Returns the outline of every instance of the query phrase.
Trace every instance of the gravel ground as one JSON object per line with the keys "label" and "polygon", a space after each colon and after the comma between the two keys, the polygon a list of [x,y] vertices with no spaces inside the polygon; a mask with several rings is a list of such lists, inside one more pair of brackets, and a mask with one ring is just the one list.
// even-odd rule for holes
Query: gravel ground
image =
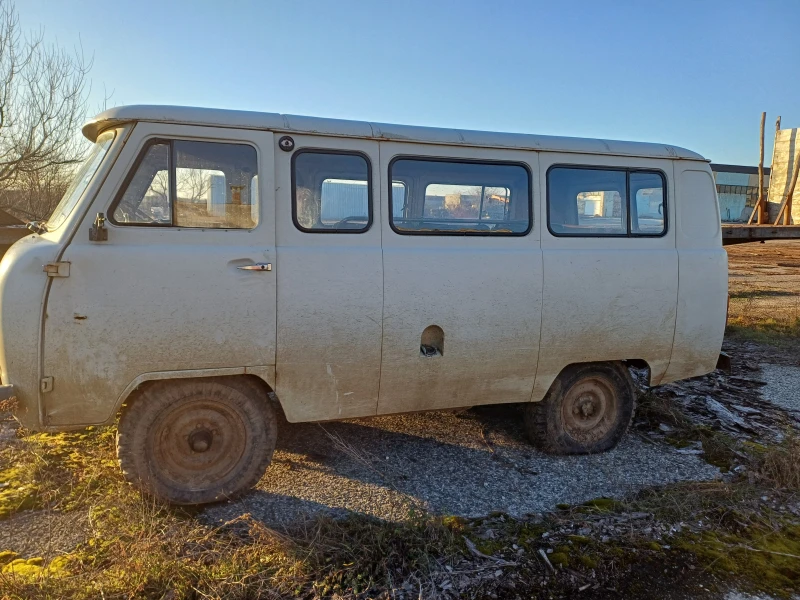
{"label": "gravel ground", "polygon": [[762,373],[761,378],[768,384],[762,388],[763,398],[787,410],[800,412],[800,367],[769,364],[761,364]]}
{"label": "gravel ground", "polygon": [[320,513],[342,515],[352,511],[394,521],[407,517],[411,509],[423,509],[436,513],[475,517],[498,511],[517,516],[554,509],[557,503],[579,503],[599,496],[619,497],[643,487],[685,480],[706,480],[716,478],[720,472],[696,456],[676,453],[671,446],[649,442],[633,432],[627,435],[616,450],[592,456],[554,457],[541,454],[529,445],[522,432],[520,408],[513,406],[494,406],[459,412],[436,412],[373,418],[322,424],[280,424],[278,445],[273,462],[256,491],[237,501],[211,507],[203,513],[206,520],[219,523],[246,512],[275,526]]}
{"label": "gravel ground", "polygon": [[89,533],[88,516],[84,511],[62,513],[46,510],[40,511],[22,511],[0,522],[0,551],[10,549],[25,557],[42,557],[47,561],[59,554],[72,551],[76,545],[84,542]]}

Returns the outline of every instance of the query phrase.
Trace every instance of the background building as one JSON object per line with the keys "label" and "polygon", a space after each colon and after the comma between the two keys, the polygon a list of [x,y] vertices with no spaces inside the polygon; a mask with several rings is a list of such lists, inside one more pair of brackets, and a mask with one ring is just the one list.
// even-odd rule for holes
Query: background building
{"label": "background building", "polygon": [[[747,222],[758,198],[758,167],[716,164],[711,163],[711,167],[715,178],[720,208],[721,222]],[[770,168],[764,167],[764,197],[768,196]]]}

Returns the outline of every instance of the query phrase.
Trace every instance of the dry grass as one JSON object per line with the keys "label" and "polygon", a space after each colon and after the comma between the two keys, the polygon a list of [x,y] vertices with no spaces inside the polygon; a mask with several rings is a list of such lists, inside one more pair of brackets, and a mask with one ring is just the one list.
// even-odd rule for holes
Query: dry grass
{"label": "dry grass", "polygon": [[[466,536],[484,553],[493,554],[518,544],[531,556],[528,585],[536,587],[545,567],[535,559],[545,541],[540,534],[557,524],[506,520],[505,529],[492,524],[500,537],[492,539],[473,537],[480,521],[433,517],[421,512],[410,514],[404,523],[390,523],[356,515],[344,520],[317,518],[284,531],[273,530],[246,514],[215,528],[204,524],[190,511],[173,509],[140,495],[121,479],[114,455],[113,428],[66,434],[25,434],[13,444],[0,449],[0,482],[11,479],[22,484],[2,487],[10,513],[43,506],[56,511],[82,511],[89,516],[90,532],[87,540],[63,557],[25,560],[0,568],[0,598],[11,600],[63,598],[148,599],[171,600],[211,598],[242,600],[251,598],[386,597],[393,590],[408,586],[428,597],[435,593],[434,577],[448,566],[457,568],[470,552],[464,542]],[[762,505],[762,494],[784,498],[800,493],[800,440],[790,433],[780,445],[750,451],[749,476],[729,482],[689,483],[645,491],[621,502],[603,499],[558,512],[558,527],[569,521],[580,522],[589,511],[607,514],[644,511],[667,523],[702,519],[716,527],[698,536],[683,535],[672,542],[716,572],[724,567],[758,588],[760,576],[773,592],[783,593],[787,581],[800,567],[788,554],[800,553],[800,527]],[[652,395],[641,404],[642,415],[698,435],[689,418],[669,402]],[[641,560],[627,545],[591,543],[591,557],[585,547],[580,553],[587,565],[617,565]],[[0,567],[16,557],[0,549]],[[625,577],[613,566],[607,577]],[[490,559],[489,570],[498,568]]]}
{"label": "dry grass", "polygon": [[[400,525],[357,516],[338,521],[328,518],[316,518],[287,531],[276,531],[245,515],[216,528],[204,525],[188,511],[173,509],[141,496],[121,479],[113,451],[113,430],[105,429],[76,434],[28,434],[2,452],[0,482],[11,478],[23,484],[9,488],[6,498],[10,514],[25,509],[46,507],[59,511],[86,511],[92,529],[88,540],[69,554],[46,563],[42,559],[22,560],[0,572],[0,598],[18,599],[59,598],[211,598],[238,599],[363,593],[371,589],[390,589],[412,578],[424,578],[427,572],[461,555],[463,550],[462,521],[416,514]],[[16,557],[0,548],[0,565]]]}
{"label": "dry grass", "polygon": [[800,494],[800,436],[790,429],[787,436],[780,444],[767,447],[753,457],[752,471],[762,484]]}
{"label": "dry grass", "polygon": [[728,318],[729,332],[762,342],[776,343],[800,337],[800,243],[792,241],[764,244],[745,244],[726,247],[729,256],[730,284],[730,298]]}

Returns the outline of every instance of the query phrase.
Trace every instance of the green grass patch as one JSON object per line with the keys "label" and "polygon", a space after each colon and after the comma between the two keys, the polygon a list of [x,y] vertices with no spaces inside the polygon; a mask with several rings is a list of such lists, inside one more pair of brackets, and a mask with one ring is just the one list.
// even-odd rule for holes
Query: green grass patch
{"label": "green grass patch", "polygon": [[800,580],[800,525],[783,523],[775,527],[749,526],[736,531],[717,530],[681,536],[675,544],[676,548],[689,552],[698,557],[705,568],[723,576],[734,576],[745,580],[759,590],[788,597],[797,590],[797,585]]}
{"label": "green grass patch", "polygon": [[772,345],[781,345],[794,342],[800,337],[800,317],[789,319],[776,319],[772,317],[750,317],[739,316],[729,318],[726,329],[726,335]]}

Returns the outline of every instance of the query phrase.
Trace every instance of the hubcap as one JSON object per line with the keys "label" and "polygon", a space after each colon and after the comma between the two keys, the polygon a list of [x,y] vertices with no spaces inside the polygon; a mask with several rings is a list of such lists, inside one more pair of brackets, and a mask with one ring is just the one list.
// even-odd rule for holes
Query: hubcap
{"label": "hubcap", "polygon": [[565,430],[572,438],[583,443],[590,443],[600,440],[610,432],[614,425],[617,414],[618,404],[613,385],[603,377],[589,377],[574,384],[565,394],[562,404],[562,423]]}

